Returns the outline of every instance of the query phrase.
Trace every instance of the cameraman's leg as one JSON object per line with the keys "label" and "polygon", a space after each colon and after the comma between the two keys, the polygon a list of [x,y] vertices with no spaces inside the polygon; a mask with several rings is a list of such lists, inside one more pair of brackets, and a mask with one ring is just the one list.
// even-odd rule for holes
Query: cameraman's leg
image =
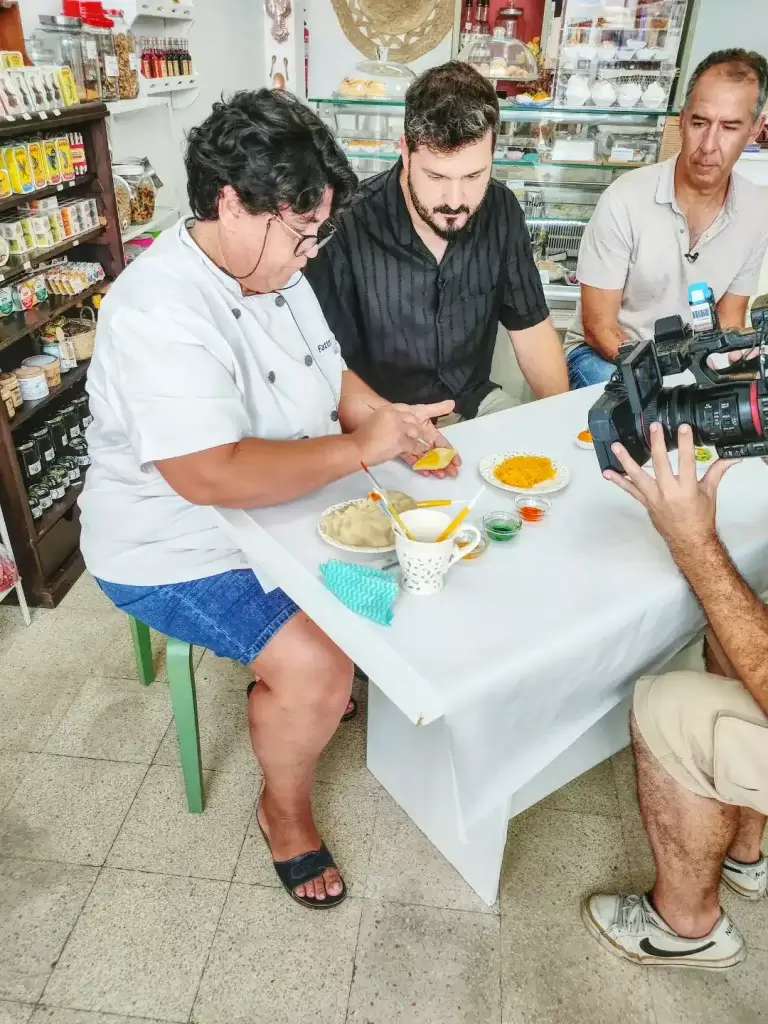
{"label": "cameraman's leg", "polygon": [[586,344],[582,344],[569,351],[566,358],[570,389],[575,390],[604,382],[608,380],[615,369],[615,364],[604,359],[590,346]]}
{"label": "cameraman's leg", "polygon": [[[750,808],[741,808],[739,824],[732,844],[727,855],[735,861],[749,865],[757,863],[761,858],[761,847],[767,820],[766,816]],[[707,672],[724,676],[731,679],[738,679],[737,673],[727,657],[711,627],[706,629],[704,645],[704,659]]]}
{"label": "cameraman's leg", "polygon": [[638,795],[642,817],[653,851],[657,875],[651,898],[658,913],[677,934],[692,938],[708,934],[720,916],[719,887],[721,867],[738,825],[739,809],[693,793],[674,779],[654,756],[641,734],[633,712],[631,723],[632,744],[636,762]]}

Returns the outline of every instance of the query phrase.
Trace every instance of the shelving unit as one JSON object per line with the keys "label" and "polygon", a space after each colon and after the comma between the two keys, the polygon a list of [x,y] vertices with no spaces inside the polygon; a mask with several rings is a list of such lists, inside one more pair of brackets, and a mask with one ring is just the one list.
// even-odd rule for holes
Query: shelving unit
{"label": "shelving unit", "polygon": [[[85,568],[79,549],[79,524],[76,502],[80,489],[70,488],[63,500],[54,504],[36,523],[32,518],[15,446],[49,414],[82,392],[88,367],[87,360],[65,374],[44,400],[24,403],[10,422],[4,408],[0,409],[0,487],[8,529],[16,560],[32,604],[54,608]],[[109,114],[105,104],[85,104],[63,111],[60,121],[43,123],[33,116],[29,121],[18,119],[11,123],[0,121],[0,140],[32,134],[44,128],[68,127],[83,133],[89,173],[71,184],[73,189],[98,198],[104,226],[67,241],[30,261],[33,268],[57,255],[76,250],[78,259],[102,263],[109,280],[117,276],[124,267],[123,243],[119,232],[106,123]],[[65,311],[70,310],[106,287],[104,281],[76,295],[55,297],[29,310],[0,320],[0,372],[17,368],[25,357],[39,350],[33,334]],[[3,210],[23,201],[23,196],[3,201]],[[42,190],[39,195],[71,191],[66,187]],[[26,272],[15,268],[13,276]]]}

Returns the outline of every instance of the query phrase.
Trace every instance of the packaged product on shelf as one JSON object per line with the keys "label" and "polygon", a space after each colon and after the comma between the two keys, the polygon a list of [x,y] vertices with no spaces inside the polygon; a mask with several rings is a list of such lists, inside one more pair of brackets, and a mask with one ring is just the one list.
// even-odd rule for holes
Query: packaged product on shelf
{"label": "packaged product on shelf", "polygon": [[24,74],[31,95],[33,106],[36,111],[44,111],[53,108],[53,99],[46,87],[45,77],[41,68],[35,67],[25,68]]}
{"label": "packaged product on shelf", "polygon": [[76,234],[76,226],[72,216],[71,208],[68,205],[59,207],[59,214],[61,219],[63,235],[64,239],[68,239],[72,237]]}
{"label": "packaged product on shelf", "polygon": [[50,429],[53,439],[57,457],[68,454],[69,438],[67,428],[63,417],[59,411],[45,420],[45,423]]}
{"label": "packaged product on shelf", "polygon": [[43,143],[41,139],[34,139],[29,142],[27,146],[30,168],[34,184],[35,190],[40,190],[46,187],[47,181]]}
{"label": "packaged product on shelf", "polygon": [[20,408],[22,404],[22,398],[18,380],[16,374],[12,372],[0,373],[0,391],[9,395],[15,408]]}
{"label": "packaged product on shelf", "polygon": [[91,463],[86,439],[82,436],[70,443],[70,447],[75,458],[81,468],[87,468]]}
{"label": "packaged product on shelf", "polygon": [[36,253],[33,229],[29,215],[8,217],[0,222],[0,231],[8,244],[11,257],[27,257]]}
{"label": "packaged product on shelf", "polygon": [[44,250],[52,248],[56,244],[56,240],[50,225],[47,213],[38,213],[30,217],[36,245],[39,250]]}
{"label": "packaged product on shelf", "polygon": [[13,192],[19,194],[26,194],[35,190],[35,186],[31,168],[28,147],[22,143],[12,143],[2,148],[3,158]]}
{"label": "packaged product on shelf", "polygon": [[100,226],[101,222],[98,203],[96,199],[90,196],[87,201],[89,207],[91,219],[94,228]]}
{"label": "packaged product on shelf", "polygon": [[79,101],[76,81],[73,74],[72,69],[67,66],[63,66],[56,69],[56,73],[61,93],[63,105],[68,107],[76,105]]}
{"label": "packaged product on shelf", "polygon": [[75,172],[72,160],[72,154],[69,141],[66,136],[59,136],[55,140],[59,161],[59,167],[63,181],[71,181],[75,179]]}
{"label": "packaged product on shelf", "polygon": [[23,55],[18,51],[0,51],[0,68],[24,68],[24,62]]}
{"label": "packaged product on shelf", "polygon": [[61,369],[58,357],[45,353],[38,355],[31,356],[22,360],[22,367],[37,367],[43,369],[49,389],[58,386],[61,382]]}
{"label": "packaged product on shelf", "polygon": [[39,367],[21,367],[14,371],[18,379],[23,401],[37,401],[48,396],[49,390],[44,370]]}
{"label": "packaged product on shelf", "polygon": [[70,144],[72,162],[75,172],[77,178],[87,173],[88,169],[87,159],[85,149],[82,133],[68,133],[67,137]]}
{"label": "packaged product on shelf", "polygon": [[22,312],[32,308],[36,305],[47,300],[49,294],[44,273],[34,277],[18,282],[12,286],[14,309],[18,312]]}
{"label": "packaged product on shelf", "polygon": [[46,212],[55,211],[59,205],[59,201],[57,196],[51,196],[38,199],[31,198],[19,203],[19,208],[33,212]]}
{"label": "packaged product on shelf", "polygon": [[77,360],[73,344],[67,339],[60,340],[44,340],[42,344],[43,352],[59,359],[62,374],[68,372],[77,366]]}
{"label": "packaged product on shelf", "polygon": [[113,39],[118,63],[118,88],[120,100],[136,98],[139,94],[139,58],[137,52],[137,46],[135,37],[126,24],[122,10],[116,9],[109,9],[104,12],[114,21]]}
{"label": "packaged product on shelf", "polygon": [[131,222],[131,190],[127,183],[121,176],[114,175],[114,189],[116,202],[118,213],[119,225],[121,232],[125,232],[130,228]]}
{"label": "packaged product on shelf", "polygon": [[32,113],[36,108],[28,77],[28,69],[15,69],[7,71],[16,85],[17,90],[23,99],[25,111]]}
{"label": "packaged product on shelf", "polygon": [[65,240],[63,225],[63,221],[60,210],[56,210],[44,211],[47,218],[50,230],[54,240],[54,245],[58,245]]}
{"label": "packaged product on shelf", "polygon": [[162,186],[162,182],[157,175],[146,157],[141,158],[131,158],[114,164],[114,171],[127,185],[130,191],[131,223],[139,225],[147,223],[154,217],[155,211],[157,190]]}
{"label": "packaged product on shelf", "polygon": [[1,69],[0,74],[0,103],[5,114],[16,116],[20,116],[29,111],[26,100],[20,90],[13,71],[8,69]]}
{"label": "packaged product on shelf", "polygon": [[58,74],[58,68],[54,66],[46,66],[41,68],[44,78],[45,85],[51,108],[56,110],[73,104],[68,103],[61,86]]}
{"label": "packaged product on shelf", "polygon": [[44,139],[43,143],[46,167],[46,175],[48,184],[53,186],[61,183],[62,177],[59,162],[58,151],[55,138],[50,137]]}
{"label": "packaged product on shelf", "polygon": [[0,287],[0,317],[5,317],[11,315],[14,311],[13,292],[11,287]]}
{"label": "packaged product on shelf", "polygon": [[57,465],[54,465],[43,477],[42,483],[49,489],[51,496],[54,501],[61,500],[65,497],[69,484],[69,475],[67,471],[62,469]]}
{"label": "packaged product on shelf", "polygon": [[61,459],[59,463],[63,469],[67,469],[69,476],[70,486],[76,487],[82,485],[82,471],[74,455],[68,455]]}
{"label": "packaged product on shelf", "polygon": [[0,268],[6,267],[9,264],[11,256],[10,251],[10,246],[7,240],[0,234]]}
{"label": "packaged product on shelf", "polygon": [[81,428],[83,434],[94,418],[90,413],[88,394],[82,394],[73,400],[73,404],[78,411],[80,418]]}
{"label": "packaged product on shelf", "polygon": [[52,435],[49,427],[46,423],[44,426],[35,430],[31,433],[30,437],[37,445],[43,467],[54,462],[56,458],[56,453]]}
{"label": "packaged product on shelf", "polygon": [[2,148],[0,148],[0,199],[4,199],[13,194],[13,190],[11,186],[10,179],[5,164]]}
{"label": "packaged product on shelf", "polygon": [[[25,479],[30,484],[40,477],[43,471],[43,461],[36,443],[33,439],[29,438],[16,445],[17,457]],[[24,401],[31,401],[38,400],[24,397]],[[46,397],[47,391],[39,397]],[[43,383],[45,378],[43,373]]]}

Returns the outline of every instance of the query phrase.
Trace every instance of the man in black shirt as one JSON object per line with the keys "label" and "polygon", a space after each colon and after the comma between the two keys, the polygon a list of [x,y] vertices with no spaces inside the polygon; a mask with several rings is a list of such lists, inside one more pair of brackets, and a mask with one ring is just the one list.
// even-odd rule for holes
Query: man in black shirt
{"label": "man in black shirt", "polygon": [[339,217],[336,234],[305,270],[348,364],[379,394],[392,402],[431,402],[455,398],[457,418],[469,418],[511,406],[514,402],[489,379],[499,320],[507,328],[523,375],[538,398],[569,390],[562,346],[550,319],[523,214],[513,193],[491,177],[493,153],[500,122],[498,101],[491,85],[473,67],[457,61],[428,70],[410,86],[406,98],[402,156],[391,170],[365,181],[353,206]]}

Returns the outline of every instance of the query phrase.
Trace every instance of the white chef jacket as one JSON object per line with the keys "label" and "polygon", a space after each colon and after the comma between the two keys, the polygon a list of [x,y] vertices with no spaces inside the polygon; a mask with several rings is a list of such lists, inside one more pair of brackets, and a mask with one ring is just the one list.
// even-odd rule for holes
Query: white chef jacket
{"label": "white chef jacket", "polygon": [[337,411],[345,362],[307,279],[298,273],[280,293],[243,297],[240,285],[217,267],[192,240],[183,221],[168,230],[117,279],[102,304],[87,385],[93,422],[86,433],[92,462],[80,500],[83,556],[90,573],[112,583],[146,586],[183,582],[247,566],[243,555],[220,528],[210,507],[191,505],[168,485],[154,463],[247,438],[296,439],[341,433]]}

